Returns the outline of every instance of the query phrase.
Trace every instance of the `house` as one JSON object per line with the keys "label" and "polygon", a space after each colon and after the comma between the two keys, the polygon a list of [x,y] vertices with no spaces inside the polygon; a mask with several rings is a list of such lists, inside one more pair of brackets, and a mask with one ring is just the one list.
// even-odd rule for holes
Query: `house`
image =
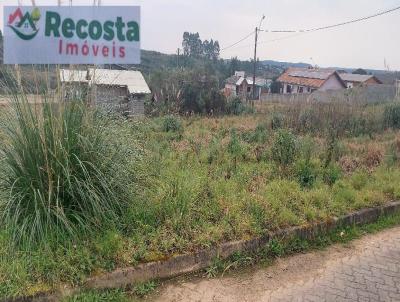
{"label": "house", "polygon": [[345,83],[347,88],[354,88],[352,87],[367,85],[382,84],[382,83],[379,79],[372,75],[348,74],[350,73],[341,73],[339,74],[341,78]]}
{"label": "house", "polygon": [[347,87],[345,83],[340,76],[335,70],[327,69],[303,68],[288,68],[277,80],[282,86],[281,93],[287,94],[310,93],[317,91],[323,91],[344,89]]}
{"label": "house", "polygon": [[[225,83],[224,93],[226,97],[235,96],[239,97],[243,99],[253,99],[253,76],[247,77],[244,71],[236,71],[235,74],[226,80]],[[269,93],[271,82],[273,81],[264,79],[265,78],[256,77],[255,84],[256,91],[255,92],[256,99],[260,99],[262,94]]]}
{"label": "house", "polygon": [[66,99],[89,99],[91,103],[97,106],[101,106],[107,109],[120,112],[127,116],[140,115],[144,115],[144,100],[151,92],[142,74],[138,71],[100,69],[90,68],[85,71],[60,69],[60,80],[62,84],[63,94]]}

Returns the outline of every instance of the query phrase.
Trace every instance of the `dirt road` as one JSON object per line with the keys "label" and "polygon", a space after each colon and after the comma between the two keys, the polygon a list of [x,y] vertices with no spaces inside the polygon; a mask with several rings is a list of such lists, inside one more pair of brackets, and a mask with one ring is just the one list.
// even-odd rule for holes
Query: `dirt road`
{"label": "dirt road", "polygon": [[259,267],[250,269],[245,272],[217,279],[195,278],[187,280],[183,279],[172,281],[160,288],[158,295],[151,299],[158,302],[183,302],[196,301],[231,302],[238,301],[242,302],[271,301],[389,301],[400,301],[400,226],[354,241],[347,246],[339,245],[333,246],[323,251],[319,251],[294,256],[277,260],[275,264],[266,268]]}

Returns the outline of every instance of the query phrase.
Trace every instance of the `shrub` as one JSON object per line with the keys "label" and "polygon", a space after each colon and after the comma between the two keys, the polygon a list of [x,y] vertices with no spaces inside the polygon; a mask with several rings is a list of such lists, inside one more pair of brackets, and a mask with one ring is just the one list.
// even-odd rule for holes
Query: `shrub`
{"label": "shrub", "polygon": [[237,163],[237,159],[241,156],[243,155],[243,147],[235,130],[234,128],[231,132],[231,136],[230,141],[228,145],[228,152],[230,153],[234,160],[234,166],[236,169]]}
{"label": "shrub", "polygon": [[183,127],[181,121],[177,117],[170,115],[165,117],[164,116],[162,127],[164,132],[170,132],[177,133],[182,131],[183,129]]}
{"label": "shrub", "polygon": [[239,115],[247,113],[251,113],[255,111],[250,107],[243,103],[243,101],[238,97],[236,97],[229,100],[228,100],[226,108],[226,113],[229,114],[235,115]]}
{"label": "shrub", "polygon": [[323,180],[327,185],[331,186],[333,185],[340,179],[341,175],[341,168],[334,164],[331,164],[324,168],[323,173]]}
{"label": "shrub", "polygon": [[316,166],[310,161],[306,160],[302,160],[297,163],[296,168],[296,173],[298,180],[299,184],[304,188],[308,188],[312,187],[315,182],[317,178],[318,172]]}
{"label": "shrub", "polygon": [[400,140],[398,139],[393,143],[392,143],[390,147],[386,156],[386,164],[389,166],[391,166],[395,164],[400,158]]}
{"label": "shrub", "polygon": [[284,116],[282,114],[275,112],[274,112],[271,117],[271,129],[276,130],[282,128],[284,125]]}
{"label": "shrub", "polygon": [[[16,96],[13,112],[9,116],[4,127],[5,139],[0,148],[4,158],[4,182],[2,187],[8,189],[8,197],[0,206],[2,222],[10,233],[15,243],[39,244],[54,240],[62,240],[69,236],[78,237],[88,231],[99,228],[103,225],[116,222],[123,211],[130,194],[126,180],[133,177],[128,175],[129,164],[125,162],[127,158],[122,143],[113,141],[116,134],[111,132],[112,125],[102,124],[106,117],[99,117],[80,103],[69,103],[59,104],[52,102],[45,102],[40,109],[33,110],[24,97]],[[128,151],[134,153],[133,149]]]}
{"label": "shrub", "polygon": [[286,167],[290,165],[294,162],[296,155],[297,148],[296,147],[296,138],[290,131],[286,130],[279,130],[274,141],[272,148],[272,158],[276,163],[282,167]]}
{"label": "shrub", "polygon": [[394,103],[396,104],[391,104],[386,106],[384,112],[384,120],[387,128],[400,129],[400,104],[398,103]]}
{"label": "shrub", "polygon": [[334,129],[330,129],[328,132],[328,137],[326,143],[326,149],[325,153],[324,166],[326,167],[330,165],[333,161],[337,161],[340,157],[340,148],[338,143],[338,139],[336,131]]}
{"label": "shrub", "polygon": [[383,151],[376,147],[374,148],[369,148],[364,158],[364,164],[367,168],[372,169],[373,169],[379,166],[381,163],[383,159]]}
{"label": "shrub", "polygon": [[339,164],[342,170],[343,171],[348,174],[350,174],[354,172],[359,166],[360,168],[360,163],[358,159],[353,157],[348,156],[344,156],[339,160]]}
{"label": "shrub", "polygon": [[313,132],[318,129],[318,118],[312,108],[308,108],[308,109],[303,110],[300,114],[298,122],[298,130],[304,132]]}
{"label": "shrub", "polygon": [[243,133],[243,140],[249,143],[254,143],[263,144],[267,141],[268,135],[267,130],[264,124],[259,124],[254,131],[246,132]]}

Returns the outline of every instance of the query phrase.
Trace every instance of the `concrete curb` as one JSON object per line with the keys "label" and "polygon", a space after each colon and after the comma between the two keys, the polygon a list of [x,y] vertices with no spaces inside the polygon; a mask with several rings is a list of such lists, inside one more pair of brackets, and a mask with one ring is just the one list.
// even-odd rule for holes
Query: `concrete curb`
{"label": "concrete curb", "polygon": [[[264,247],[274,238],[291,238],[296,237],[302,239],[312,239],[321,234],[328,232],[337,228],[346,226],[367,224],[375,222],[382,216],[393,214],[400,211],[400,202],[392,202],[388,204],[380,207],[361,210],[339,218],[334,218],[328,221],[302,226],[294,227],[282,230],[253,239],[224,243],[218,246],[192,254],[175,256],[167,260],[141,264],[134,267],[122,268],[109,273],[87,279],[84,288],[89,289],[104,289],[123,288],[132,284],[144,282],[156,279],[165,279],[189,273],[195,272],[210,266],[216,258],[225,259],[238,252],[255,252]],[[68,296],[78,291],[78,289],[64,289],[50,295],[42,294],[32,297],[23,297],[15,299],[0,300],[4,302],[13,302],[22,301],[26,302],[47,301],[57,301],[62,297]]]}
{"label": "concrete curb", "polygon": [[400,202],[393,202],[389,204],[381,207],[362,210],[352,213],[340,218],[335,218],[330,221],[286,229],[254,239],[224,243],[219,246],[204,250],[194,254],[180,255],[167,260],[143,264],[133,267],[118,269],[112,272],[96,277],[88,279],[85,287],[91,289],[106,289],[126,287],[131,284],[149,281],[155,279],[162,279],[169,278],[201,270],[211,266],[216,257],[225,259],[237,252],[254,252],[265,246],[272,238],[290,238],[297,237],[301,239],[313,239],[316,235],[327,232],[341,226],[349,226],[355,224],[359,225],[371,223],[377,221],[380,216],[394,213],[400,210]]}

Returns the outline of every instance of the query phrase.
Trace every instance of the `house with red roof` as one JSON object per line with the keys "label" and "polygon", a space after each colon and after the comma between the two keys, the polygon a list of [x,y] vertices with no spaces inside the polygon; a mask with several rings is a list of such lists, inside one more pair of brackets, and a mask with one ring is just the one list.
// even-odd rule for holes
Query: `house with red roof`
{"label": "house with red roof", "polygon": [[277,80],[282,86],[281,93],[288,94],[292,94],[311,93],[315,91],[319,91],[338,90],[347,88],[346,84],[335,70],[330,69],[304,68],[288,68]]}

